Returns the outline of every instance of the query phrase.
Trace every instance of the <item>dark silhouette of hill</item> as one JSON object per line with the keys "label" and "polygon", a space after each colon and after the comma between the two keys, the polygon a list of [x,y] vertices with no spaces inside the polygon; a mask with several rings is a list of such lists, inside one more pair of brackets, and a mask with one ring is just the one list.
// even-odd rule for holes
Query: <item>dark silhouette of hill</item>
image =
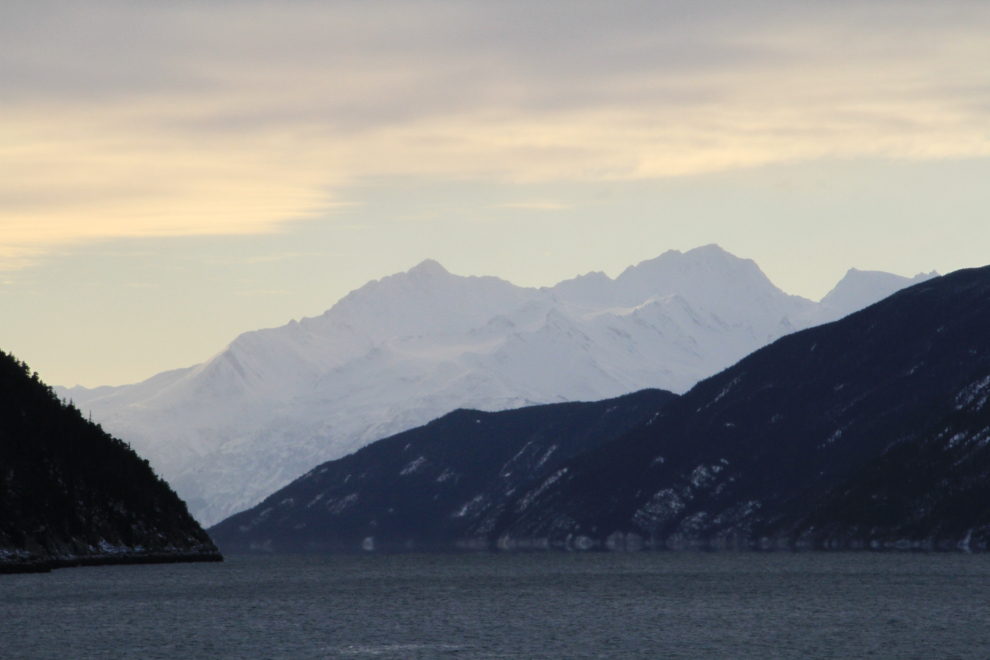
{"label": "dark silhouette of hill", "polygon": [[222,560],[218,550],[198,523],[189,515],[185,505],[164,481],[156,476],[146,460],[139,458],[129,447],[83,417],[77,408],[59,400],[52,390],[29,372],[28,366],[0,351],[0,572],[42,571],[65,566],[108,564]]}
{"label": "dark silhouette of hill", "polygon": [[656,416],[677,395],[661,390],[648,390],[600,402],[550,404],[492,413],[458,409],[426,425],[377,442],[343,458],[323,464],[249,510],[233,516],[210,529],[211,535],[225,552],[261,550],[284,552],[359,551],[362,547],[395,551],[487,547],[491,531],[517,493],[529,491],[556,473],[565,462],[579,454],[612,441],[631,428]]}

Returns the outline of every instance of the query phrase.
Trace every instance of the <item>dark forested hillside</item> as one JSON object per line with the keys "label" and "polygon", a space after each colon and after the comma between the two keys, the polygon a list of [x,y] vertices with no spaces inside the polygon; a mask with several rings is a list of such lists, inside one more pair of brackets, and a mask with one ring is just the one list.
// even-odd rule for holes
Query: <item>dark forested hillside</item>
{"label": "dark forested hillside", "polygon": [[612,441],[634,426],[654,418],[677,395],[659,390],[647,390],[615,399],[590,403],[551,404],[493,413],[459,409],[424,426],[384,439],[341,459],[325,463],[273,495],[254,508],[231,517],[209,530],[224,552],[254,550],[285,552],[350,551],[365,549],[409,550],[488,547],[490,534],[516,496],[554,478],[568,459]]}
{"label": "dark forested hillside", "polygon": [[942,549],[987,550],[987,531],[990,527],[990,430],[990,380],[989,376],[979,380],[958,395],[952,410],[946,416],[917,436],[892,445],[845,483],[828,494],[796,526],[796,535],[872,545],[887,544],[930,547],[940,543]]}
{"label": "dark forested hillside", "polygon": [[204,530],[189,515],[183,502],[129,447],[86,419],[75,407],[63,402],[21,362],[0,351],[0,572],[43,570],[62,566],[118,563],[221,560],[220,554]]}

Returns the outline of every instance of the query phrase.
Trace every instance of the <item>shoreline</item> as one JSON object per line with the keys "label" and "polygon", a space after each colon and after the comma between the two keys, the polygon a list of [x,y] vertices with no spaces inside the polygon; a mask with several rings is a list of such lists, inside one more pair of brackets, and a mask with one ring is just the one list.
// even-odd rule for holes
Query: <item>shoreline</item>
{"label": "shoreline", "polygon": [[0,575],[11,574],[48,573],[54,570],[64,568],[105,566],[118,565],[224,562],[224,556],[218,551],[213,552],[180,553],[127,553],[29,559],[9,561],[0,561]]}

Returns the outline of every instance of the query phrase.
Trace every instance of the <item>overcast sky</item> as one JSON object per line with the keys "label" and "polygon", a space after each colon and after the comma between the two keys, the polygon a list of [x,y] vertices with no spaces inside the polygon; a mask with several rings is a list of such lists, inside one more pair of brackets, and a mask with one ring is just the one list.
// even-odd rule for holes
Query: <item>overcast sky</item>
{"label": "overcast sky", "polygon": [[982,2],[309,2],[57,2],[4,0],[0,13],[0,348],[26,360],[53,384],[122,384],[206,359],[243,331],[321,313],[349,290],[432,257],[457,274],[494,274],[523,285],[543,286],[594,269],[615,275],[639,260],[712,242],[757,262],[784,291],[818,299],[851,267],[913,273],[990,264],[990,3]]}

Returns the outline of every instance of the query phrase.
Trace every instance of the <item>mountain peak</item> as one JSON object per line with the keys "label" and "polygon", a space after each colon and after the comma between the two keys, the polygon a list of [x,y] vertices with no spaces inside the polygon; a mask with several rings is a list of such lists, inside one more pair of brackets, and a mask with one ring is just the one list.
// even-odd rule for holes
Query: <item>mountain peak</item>
{"label": "mountain peak", "polygon": [[742,309],[751,304],[763,305],[768,300],[773,299],[784,305],[790,298],[770,281],[753,260],[740,258],[726,251],[716,244],[710,244],[684,252],[670,250],[657,257],[629,267],[616,278],[616,284],[624,301],[630,304],[639,304],[651,297],[679,294],[702,306],[716,305]]}
{"label": "mountain peak", "polygon": [[867,271],[850,268],[842,279],[820,302],[822,306],[836,310],[841,315],[852,313],[888,296],[904,287],[938,277],[938,273],[920,273],[913,278],[909,278],[881,271]]}
{"label": "mountain peak", "polygon": [[738,260],[739,258],[725,250],[715,243],[709,244],[692,249],[683,254],[688,255],[715,257],[731,257]]}
{"label": "mountain peak", "polygon": [[676,250],[669,250],[654,258],[643,261],[626,269],[617,279],[634,277],[638,274],[649,273],[653,276],[664,273],[668,276],[678,277],[689,271],[693,272],[697,269],[713,272],[738,271],[761,272],[753,260],[738,257],[713,243],[683,252]]}
{"label": "mountain peak", "polygon": [[414,277],[437,277],[451,274],[439,263],[432,259],[426,259],[408,271],[407,274]]}

